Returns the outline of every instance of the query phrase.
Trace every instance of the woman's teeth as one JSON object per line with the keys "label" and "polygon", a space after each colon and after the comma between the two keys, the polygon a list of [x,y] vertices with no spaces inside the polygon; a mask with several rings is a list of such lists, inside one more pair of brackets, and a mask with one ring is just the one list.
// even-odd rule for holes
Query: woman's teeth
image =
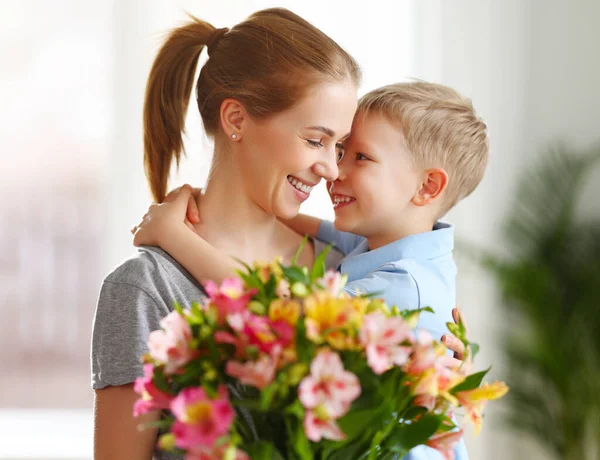
{"label": "woman's teeth", "polygon": [[313,187],[305,184],[296,178],[291,176],[287,176],[287,180],[297,189],[305,193],[309,193],[312,191]]}

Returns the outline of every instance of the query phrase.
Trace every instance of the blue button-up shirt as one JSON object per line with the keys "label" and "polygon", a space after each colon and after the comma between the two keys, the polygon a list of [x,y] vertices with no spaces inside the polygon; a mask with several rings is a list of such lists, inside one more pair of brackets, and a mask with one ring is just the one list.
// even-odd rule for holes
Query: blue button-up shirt
{"label": "blue button-up shirt", "polygon": [[[428,331],[434,339],[440,340],[442,335],[448,333],[446,322],[452,322],[452,310],[455,305],[456,291],[455,287],[456,267],[452,255],[454,244],[453,226],[437,222],[432,231],[409,236],[370,251],[366,238],[336,230],[331,222],[323,221],[319,228],[318,239],[328,243],[333,243],[345,256],[338,269],[349,277],[345,290],[352,295],[374,293],[379,293],[389,306],[395,305],[404,311],[431,306],[435,313],[422,312],[416,328]],[[426,446],[419,446],[411,451],[401,460],[443,460],[442,454]],[[468,455],[462,439],[455,449],[456,460],[468,460]]]}

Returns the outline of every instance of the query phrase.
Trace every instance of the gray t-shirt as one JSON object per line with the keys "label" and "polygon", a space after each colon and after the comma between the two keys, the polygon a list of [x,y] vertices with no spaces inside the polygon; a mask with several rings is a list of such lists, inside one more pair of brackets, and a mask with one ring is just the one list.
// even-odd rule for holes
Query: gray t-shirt
{"label": "gray t-shirt", "polygon": [[[147,351],[147,340],[151,331],[160,329],[160,320],[173,310],[173,304],[177,302],[184,307],[190,307],[192,303],[202,301],[203,291],[199,283],[176,261],[161,249],[154,247],[140,247],[136,255],[127,260],[107,276],[103,283],[99,296],[93,324],[91,356],[92,388],[98,389],[132,383],[138,377],[143,376],[143,366],[140,359]],[[343,256],[333,248],[328,255],[326,263],[328,268],[335,268]],[[183,457],[157,451],[155,458],[159,460],[178,460]],[[325,247],[324,243],[314,239],[316,255],[320,253]]]}

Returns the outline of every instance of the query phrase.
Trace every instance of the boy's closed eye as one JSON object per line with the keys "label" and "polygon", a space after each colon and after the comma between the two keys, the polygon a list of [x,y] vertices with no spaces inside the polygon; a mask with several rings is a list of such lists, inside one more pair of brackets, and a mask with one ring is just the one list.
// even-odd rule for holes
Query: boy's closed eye
{"label": "boy's closed eye", "polygon": [[362,153],[357,153],[356,156],[356,160],[359,161],[363,161],[365,160],[370,161],[371,159],[366,155]]}

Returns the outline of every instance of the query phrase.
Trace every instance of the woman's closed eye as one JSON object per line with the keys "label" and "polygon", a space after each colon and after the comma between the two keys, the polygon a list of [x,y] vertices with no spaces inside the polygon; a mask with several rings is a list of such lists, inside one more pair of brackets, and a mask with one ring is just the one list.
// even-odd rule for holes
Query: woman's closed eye
{"label": "woman's closed eye", "polygon": [[314,148],[321,148],[325,145],[320,141],[318,141],[309,139],[305,139],[310,146]]}

